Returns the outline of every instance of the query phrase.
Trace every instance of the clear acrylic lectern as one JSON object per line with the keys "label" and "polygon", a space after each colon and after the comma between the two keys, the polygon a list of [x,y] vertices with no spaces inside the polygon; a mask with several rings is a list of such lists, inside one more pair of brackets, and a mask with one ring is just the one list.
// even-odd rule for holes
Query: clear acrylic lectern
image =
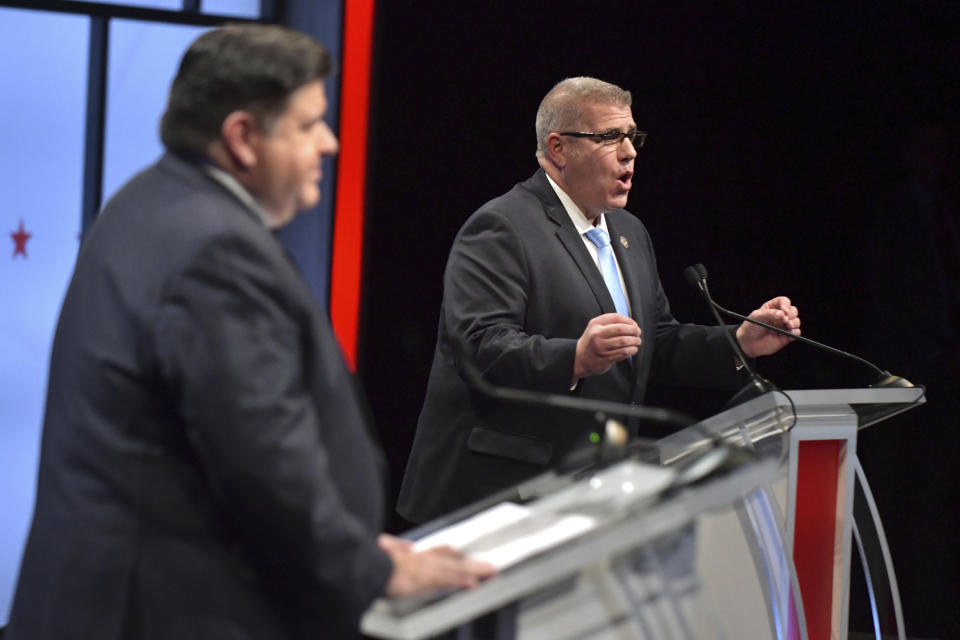
{"label": "clear acrylic lectern", "polygon": [[[363,618],[362,631],[371,637],[412,640],[448,634],[452,638],[546,639],[550,640],[764,638],[846,638],[851,535],[858,532],[853,519],[854,478],[859,476],[882,552],[888,582],[896,599],[896,582],[877,513],[855,454],[857,430],[924,402],[923,391],[909,388],[770,392],[657,441],[657,451],[604,466],[573,474],[547,474],[409,533],[412,539],[446,541],[457,535],[465,551],[504,566],[499,575],[471,590],[414,599],[377,601]],[[470,623],[480,618],[489,623],[481,636]],[[868,581],[878,585],[882,576],[871,575]]]}

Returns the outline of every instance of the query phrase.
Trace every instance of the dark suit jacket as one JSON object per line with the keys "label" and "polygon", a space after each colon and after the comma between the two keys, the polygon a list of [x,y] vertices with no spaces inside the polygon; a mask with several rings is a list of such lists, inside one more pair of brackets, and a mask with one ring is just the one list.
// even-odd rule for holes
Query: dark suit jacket
{"label": "dark suit jacket", "polygon": [[104,209],[82,245],[55,335],[44,426],[37,503],[7,633],[8,640],[65,639],[327,638],[355,635],[360,613],[384,590],[392,565],[374,542],[382,515],[379,455],[366,429],[362,404],[324,314],[281,246],[257,216],[197,166],[168,155],[126,185]]}
{"label": "dark suit jacket", "polygon": [[[528,478],[560,460],[564,454],[588,443],[589,433],[597,428],[590,414],[509,406],[480,397],[465,383],[457,364],[455,341],[467,337],[469,353],[488,381],[496,385],[563,394],[570,393],[577,340],[592,317],[616,310],[601,273],[541,169],[532,178],[484,205],[467,220],[455,239],[444,275],[444,294],[436,349],[425,399],[398,504],[398,513],[414,522],[422,522]],[[617,363],[608,373],[583,379],[572,393],[581,397],[641,404],[649,377],[696,386],[738,385],[742,380],[735,370],[733,356],[721,329],[679,324],[673,317],[659,279],[651,241],[642,223],[624,209],[605,214],[613,248],[623,276],[633,316],[642,330],[643,344],[635,358]]]}

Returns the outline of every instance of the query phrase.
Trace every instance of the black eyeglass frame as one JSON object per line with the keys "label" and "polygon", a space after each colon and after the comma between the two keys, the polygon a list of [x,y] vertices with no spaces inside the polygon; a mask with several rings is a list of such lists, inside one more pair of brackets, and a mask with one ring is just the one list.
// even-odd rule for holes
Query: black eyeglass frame
{"label": "black eyeglass frame", "polygon": [[634,148],[638,149],[644,146],[647,134],[646,132],[638,129],[633,129],[626,132],[618,130],[613,130],[601,133],[583,132],[570,131],[566,132],[558,132],[559,135],[583,138],[591,138],[603,144],[612,144],[618,146],[622,143],[624,139],[629,139]]}

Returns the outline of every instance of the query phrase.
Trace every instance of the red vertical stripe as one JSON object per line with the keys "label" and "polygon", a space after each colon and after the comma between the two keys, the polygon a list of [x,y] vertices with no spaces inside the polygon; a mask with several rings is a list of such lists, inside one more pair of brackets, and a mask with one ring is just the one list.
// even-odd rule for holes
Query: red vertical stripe
{"label": "red vertical stripe", "polygon": [[795,529],[794,527],[794,560],[803,603],[809,640],[829,640],[831,635],[836,549],[838,483],[842,449],[846,441],[834,440],[804,441],[799,442]]}
{"label": "red vertical stripe", "polygon": [[345,0],[344,5],[344,25],[341,73],[340,137],[341,149],[339,154],[333,236],[330,305],[332,324],[351,370],[356,368],[358,322],[360,298],[368,124],[374,0]]}

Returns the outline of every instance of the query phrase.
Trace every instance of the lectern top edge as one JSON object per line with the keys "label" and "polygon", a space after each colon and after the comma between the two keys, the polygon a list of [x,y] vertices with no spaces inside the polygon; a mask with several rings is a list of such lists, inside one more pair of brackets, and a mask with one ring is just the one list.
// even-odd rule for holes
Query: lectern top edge
{"label": "lectern top edge", "polygon": [[840,415],[856,414],[858,428],[862,429],[882,421],[925,402],[925,390],[921,387],[892,387],[888,388],[863,388],[771,391],[672,434],[657,441],[662,463],[669,464],[680,460],[694,452],[710,445],[715,439],[745,444],[740,441],[746,437],[754,445],[784,433],[791,428],[796,419],[812,412],[816,414],[833,413]]}

